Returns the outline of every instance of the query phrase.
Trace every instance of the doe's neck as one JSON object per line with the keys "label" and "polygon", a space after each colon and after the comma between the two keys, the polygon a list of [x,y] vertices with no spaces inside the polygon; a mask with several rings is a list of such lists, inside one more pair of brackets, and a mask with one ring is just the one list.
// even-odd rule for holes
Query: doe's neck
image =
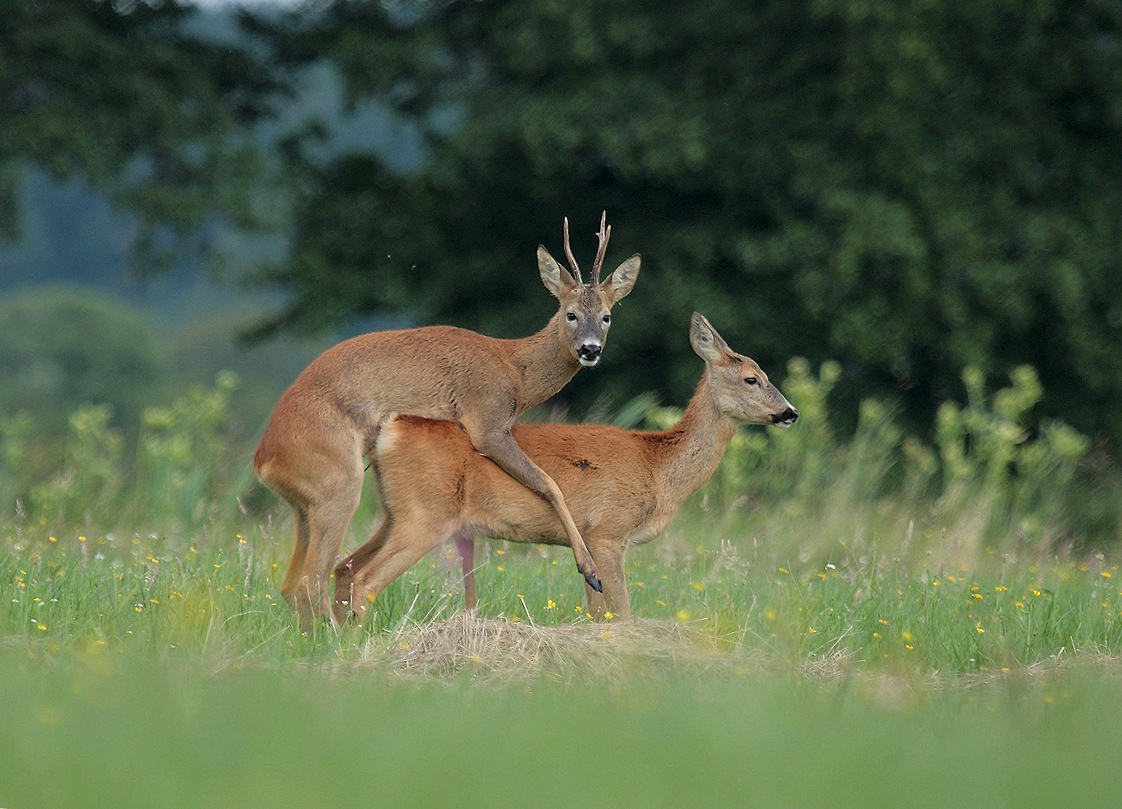
{"label": "doe's neck", "polygon": [[682,418],[675,427],[654,436],[659,455],[660,479],[665,496],[679,505],[709,479],[719,464],[739,424],[737,420],[721,412],[715,399],[707,373],[702,378]]}

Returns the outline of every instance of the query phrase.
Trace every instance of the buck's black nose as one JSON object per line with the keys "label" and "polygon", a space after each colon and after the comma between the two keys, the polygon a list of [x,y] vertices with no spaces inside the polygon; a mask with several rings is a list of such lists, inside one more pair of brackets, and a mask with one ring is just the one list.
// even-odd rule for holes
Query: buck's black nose
{"label": "buck's black nose", "polygon": [[580,346],[577,353],[580,360],[590,362],[594,362],[599,359],[602,351],[602,345],[591,343],[587,343]]}

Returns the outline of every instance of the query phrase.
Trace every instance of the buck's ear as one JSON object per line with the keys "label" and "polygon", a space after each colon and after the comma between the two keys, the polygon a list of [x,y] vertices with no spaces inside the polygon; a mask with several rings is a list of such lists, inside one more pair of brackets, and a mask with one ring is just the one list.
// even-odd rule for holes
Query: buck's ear
{"label": "buck's ear", "polygon": [[728,351],[727,343],[723,339],[711,325],[705,317],[695,311],[691,317],[690,332],[690,342],[694,352],[707,363],[712,363],[724,357]]}
{"label": "buck's ear", "polygon": [[560,299],[576,288],[576,283],[569,272],[558,264],[543,246],[539,245],[537,249],[537,256],[540,276],[544,285],[556,298]]}
{"label": "buck's ear", "polygon": [[613,305],[628,295],[632,290],[639,274],[641,259],[640,254],[635,254],[619,265],[602,285],[610,301],[609,305]]}

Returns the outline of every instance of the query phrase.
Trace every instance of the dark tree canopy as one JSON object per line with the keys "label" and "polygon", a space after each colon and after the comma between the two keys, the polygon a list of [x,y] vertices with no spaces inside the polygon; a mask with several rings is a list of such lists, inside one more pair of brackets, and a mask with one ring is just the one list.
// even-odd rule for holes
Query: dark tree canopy
{"label": "dark tree canopy", "polygon": [[126,3],[103,0],[11,0],[5,4],[0,38],[0,231],[9,238],[18,232],[17,203],[23,169],[33,163],[60,179],[80,179],[109,193],[114,202],[136,215],[139,226],[136,256],[139,263],[170,258],[206,223],[220,219],[239,224],[255,222],[253,195],[263,162],[260,151],[250,138],[250,127],[268,113],[280,87],[273,69],[250,50],[207,37],[196,27],[196,10],[160,0]]}
{"label": "dark tree canopy", "polygon": [[[1022,362],[1039,369],[1047,394],[1042,411],[1122,441],[1122,273],[1117,272],[1122,216],[1122,6],[1112,0],[946,3],[857,0],[702,0],[690,3],[557,0],[410,3],[318,0],[284,14],[238,14],[233,32],[208,31],[197,10],[161,1],[12,0],[0,35],[0,227],[14,233],[20,174],[28,164],[99,187],[138,218],[139,262],[176,256],[192,238],[205,243],[211,222],[249,223],[262,204],[291,202],[288,257],[260,277],[292,295],[273,325],[314,330],[370,315],[459,324],[504,337],[525,334],[543,324],[554,306],[537,277],[533,250],[540,241],[559,253],[561,217],[570,217],[578,257],[590,258],[600,209],[614,226],[609,266],[638,250],[644,257],[642,277],[618,315],[602,372],[582,376],[564,395],[583,404],[605,393],[617,403],[648,389],[681,403],[692,387],[698,367],[685,338],[690,311],[702,310],[734,345],[777,373],[793,354],[844,362],[843,400],[889,394],[922,424],[938,401],[961,395],[963,366],[977,365],[996,381]],[[289,126],[274,103],[305,66],[336,70],[349,103],[368,112],[372,104],[410,133],[410,156],[317,139],[330,125],[302,119],[282,146],[287,186],[262,184],[270,147],[260,125]]]}
{"label": "dark tree canopy", "polygon": [[408,14],[399,5],[338,2],[290,16],[271,30],[278,57],[287,66],[324,56],[341,72],[354,99],[377,98],[407,115],[426,139],[430,156],[413,171],[397,172],[367,153],[304,160],[290,259],[271,276],[294,294],[278,324],[316,328],[356,314],[404,310],[421,322],[446,321],[509,337],[529,332],[545,321],[552,307],[537,278],[533,250],[539,241],[558,251],[562,215],[573,223],[577,256],[590,254],[598,211],[606,208],[615,232],[607,264],[640,250],[645,264],[635,293],[619,315],[594,392],[610,391],[616,400],[649,388],[682,402],[698,372],[684,337],[690,311],[704,311],[732,344],[775,370],[791,355],[843,360],[848,397],[890,393],[923,418],[937,401],[960,395],[962,367],[976,365],[996,378],[1021,362],[1037,366],[1047,391],[1046,410],[1082,427],[1122,438],[1122,277],[1117,267],[1122,221],[1122,5],[1104,0],[1073,2],[882,3],[877,0],[634,2],[591,0],[438,3]]}

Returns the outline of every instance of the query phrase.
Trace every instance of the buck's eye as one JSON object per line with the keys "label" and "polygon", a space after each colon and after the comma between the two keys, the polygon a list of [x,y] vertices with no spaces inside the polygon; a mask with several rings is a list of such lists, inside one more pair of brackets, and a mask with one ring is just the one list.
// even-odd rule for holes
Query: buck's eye
{"label": "buck's eye", "polygon": [[606,325],[610,324],[611,322],[611,318],[610,314],[605,314],[602,319],[602,322]]}
{"label": "buck's eye", "polygon": [[758,385],[758,381],[757,377],[753,376],[749,376],[744,379],[744,382],[750,386],[754,386]]}
{"label": "buck's eye", "polygon": [[566,316],[567,321],[571,323],[577,322],[578,318],[576,314],[572,312],[568,312]]}

